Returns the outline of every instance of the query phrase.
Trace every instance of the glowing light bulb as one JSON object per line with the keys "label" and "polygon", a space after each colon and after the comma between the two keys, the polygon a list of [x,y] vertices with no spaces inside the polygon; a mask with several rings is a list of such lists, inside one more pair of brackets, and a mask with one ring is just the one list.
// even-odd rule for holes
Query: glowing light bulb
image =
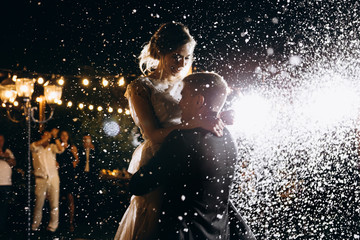
{"label": "glowing light bulb", "polygon": [[73,104],[70,100],[67,104],[68,107],[72,107]]}
{"label": "glowing light bulb", "polygon": [[109,85],[109,81],[104,78],[102,80],[102,84],[105,88],[106,87]]}
{"label": "glowing light bulb", "polygon": [[22,85],[21,87],[20,85],[20,91],[23,92],[28,92],[28,86],[26,86]]}
{"label": "glowing light bulb", "polygon": [[14,106],[18,106],[19,104],[16,100],[14,103]]}
{"label": "glowing light bulb", "polygon": [[79,106],[80,109],[83,109],[84,108],[84,104],[82,103],[80,103]]}
{"label": "glowing light bulb", "polygon": [[117,111],[118,113],[122,113],[123,111],[123,109],[119,108]]}
{"label": "glowing light bulb", "polygon": [[62,86],[62,84],[63,86],[65,82],[63,78],[61,78],[58,80],[58,84]]}
{"label": "glowing light bulb", "polygon": [[9,101],[10,102],[14,102],[16,98],[17,94],[16,90],[15,92],[15,87],[9,87],[11,88],[6,88],[3,90],[1,90],[0,96],[3,101],[5,102]]}
{"label": "glowing light bulb", "polygon": [[84,86],[88,86],[89,84],[89,80],[87,79],[83,79],[82,83],[83,83]]}
{"label": "glowing light bulb", "polygon": [[94,106],[93,105],[89,105],[89,110],[93,110],[94,108]]}
{"label": "glowing light bulb", "polygon": [[128,109],[126,109],[125,112],[126,115],[130,115],[130,110]]}
{"label": "glowing light bulb", "polygon": [[44,79],[41,77],[39,77],[37,81],[39,83],[37,84],[41,84],[40,85],[44,83]]}
{"label": "glowing light bulb", "polygon": [[113,108],[111,107],[109,107],[108,110],[109,113],[112,113],[113,112]]}
{"label": "glowing light bulb", "polygon": [[104,109],[100,106],[98,106],[97,109],[99,112],[103,110]]}
{"label": "glowing light bulb", "polygon": [[121,77],[119,80],[118,84],[119,86],[123,86],[125,84],[125,80],[124,77]]}
{"label": "glowing light bulb", "polygon": [[12,97],[12,93],[10,91],[6,91],[5,94],[6,98],[8,98]]}

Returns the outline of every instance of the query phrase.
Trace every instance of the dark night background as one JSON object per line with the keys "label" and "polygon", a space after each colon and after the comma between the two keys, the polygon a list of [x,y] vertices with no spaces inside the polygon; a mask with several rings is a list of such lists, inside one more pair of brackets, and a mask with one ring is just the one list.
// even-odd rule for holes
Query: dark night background
{"label": "dark night background", "polygon": [[[259,63],[265,59],[267,47],[273,47],[276,56],[281,56],[289,34],[294,34],[294,23],[302,20],[294,17],[305,7],[298,6],[292,1],[288,3],[272,3],[272,1],[181,1],[177,2],[165,1],[146,1],[141,4],[136,1],[118,1],[114,0],[96,1],[68,1],[2,1],[1,28],[1,67],[11,69],[21,69],[25,67],[30,71],[35,71],[40,73],[81,74],[84,68],[93,70],[96,75],[130,73],[140,74],[136,60],[136,56],[140,53],[141,47],[161,24],[170,21],[178,21],[187,25],[198,43],[195,53],[196,57],[195,66],[202,70],[209,70],[219,72],[231,81],[238,81],[240,76],[248,72],[252,72]],[[273,18],[277,19],[274,23]]]}
{"label": "dark night background", "polygon": [[[355,1],[305,1],[284,0],[240,1],[209,1],[205,0],[165,1],[145,1],[97,0],[91,1],[71,0],[28,1],[8,0],[0,2],[0,82],[5,81],[10,75],[44,77],[46,82],[64,75],[63,105],[56,108],[54,119],[48,122],[48,127],[57,126],[67,129],[71,132],[74,142],[79,146],[83,133],[88,132],[93,135],[95,142],[101,151],[101,167],[107,169],[117,169],[126,168],[134,148],[132,141],[138,136],[130,115],[83,110],[66,107],[66,102],[71,101],[76,105],[81,102],[89,104],[105,106],[127,108],[127,102],[123,95],[126,87],[117,87],[115,83],[118,76],[124,76],[127,84],[141,74],[137,59],[142,47],[162,23],[173,21],[181,22],[188,26],[197,43],[193,67],[194,71],[214,71],[223,76],[233,88],[251,88],[267,82],[284,89],[299,82],[293,81],[301,72],[297,69],[306,67],[319,59],[332,59],[334,53],[345,52],[347,44],[343,40],[359,39],[359,3]],[[100,199],[97,204],[103,211],[98,217],[100,223],[95,229],[79,228],[81,236],[99,239],[112,239],[119,221],[128,201],[128,196],[115,187],[102,183],[97,187],[107,194],[105,199]],[[25,122],[14,124],[7,119],[5,108],[0,108],[0,131],[8,136],[9,144],[18,160],[18,168],[24,168],[26,160]],[[270,219],[270,226],[277,230],[264,233],[262,224],[267,221],[265,215],[256,223],[252,223],[258,238],[295,239],[320,239],[315,235],[302,238],[285,231],[289,218]],[[278,69],[289,62],[289,56],[301,55],[303,61],[300,66],[287,68],[293,78],[277,80],[278,71],[274,71],[273,65]],[[108,120],[116,121],[120,126],[120,134],[115,137],[106,136],[101,126]],[[21,233],[25,226],[20,222],[13,222],[12,228]],[[101,88],[101,77],[109,79],[112,85],[108,88]],[[80,82],[85,76],[91,83],[89,88],[83,87]],[[350,234],[354,226],[349,223],[346,236],[356,236]],[[42,88],[36,85],[34,96],[40,95]],[[33,123],[33,139],[37,138],[37,126]],[[321,231],[326,232],[325,237],[334,233],[325,227]],[[343,239],[339,233],[334,239]],[[248,212],[254,209],[240,209]],[[24,187],[20,181],[19,188]]]}

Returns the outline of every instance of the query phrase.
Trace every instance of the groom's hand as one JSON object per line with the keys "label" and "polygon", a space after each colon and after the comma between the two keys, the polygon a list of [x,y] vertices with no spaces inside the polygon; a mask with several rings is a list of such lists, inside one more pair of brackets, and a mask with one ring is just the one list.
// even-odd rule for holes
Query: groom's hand
{"label": "groom's hand", "polygon": [[127,186],[128,186],[131,179],[133,175],[134,174],[132,174],[127,171],[123,172],[125,173],[125,177],[124,180]]}
{"label": "groom's hand", "polygon": [[133,175],[134,174],[132,174],[129,172],[125,170],[124,174],[125,172],[125,179],[126,179],[130,180]]}
{"label": "groom's hand", "polygon": [[195,128],[200,127],[206,130],[210,131],[219,137],[221,137],[223,134],[223,130],[225,126],[225,125],[221,118],[213,117],[206,117],[202,118],[201,117],[197,118],[194,118],[185,123],[183,123],[185,127],[183,128],[186,129],[191,129]]}
{"label": "groom's hand", "polygon": [[131,178],[134,175],[128,172],[129,171],[124,171],[125,177],[124,179],[123,177],[123,185],[124,189],[126,192],[130,192],[129,186]]}

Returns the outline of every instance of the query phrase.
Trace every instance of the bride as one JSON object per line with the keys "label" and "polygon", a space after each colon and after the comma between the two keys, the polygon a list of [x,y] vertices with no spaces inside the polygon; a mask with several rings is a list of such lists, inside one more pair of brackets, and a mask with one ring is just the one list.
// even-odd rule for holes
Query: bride
{"label": "bride", "polygon": [[[135,80],[128,86],[125,95],[128,98],[131,115],[136,125],[140,128],[144,141],[134,152],[129,167],[127,171],[133,174],[152,157],[159,148],[161,143],[172,130],[200,127],[210,130],[220,136],[224,125],[220,119],[208,119],[206,122],[194,119],[186,123],[180,121],[181,113],[178,104],[181,98],[182,80],[190,70],[193,58],[193,53],[196,42],[190,34],[188,28],[180,23],[171,22],[162,25],[155,33],[147,44],[143,48],[139,57],[139,64],[142,71],[146,75]],[[161,204],[161,188],[144,196],[132,196],[129,207],[123,216],[114,239],[117,240],[132,240],[137,239],[141,240],[152,239],[157,230],[158,214],[158,210]]]}

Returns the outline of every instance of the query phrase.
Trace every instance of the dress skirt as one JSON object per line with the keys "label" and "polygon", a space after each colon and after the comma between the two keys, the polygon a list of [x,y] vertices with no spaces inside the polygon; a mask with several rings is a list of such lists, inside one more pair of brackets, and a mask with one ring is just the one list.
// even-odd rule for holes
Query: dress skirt
{"label": "dress skirt", "polygon": [[[114,239],[115,240],[142,240],[153,239],[157,231],[158,223],[158,210],[161,204],[162,194],[161,188],[142,196],[131,196],[130,204],[123,216]],[[145,140],[134,152],[128,170],[132,174],[134,173],[151,158],[158,149],[160,145],[153,145],[149,140]]]}

